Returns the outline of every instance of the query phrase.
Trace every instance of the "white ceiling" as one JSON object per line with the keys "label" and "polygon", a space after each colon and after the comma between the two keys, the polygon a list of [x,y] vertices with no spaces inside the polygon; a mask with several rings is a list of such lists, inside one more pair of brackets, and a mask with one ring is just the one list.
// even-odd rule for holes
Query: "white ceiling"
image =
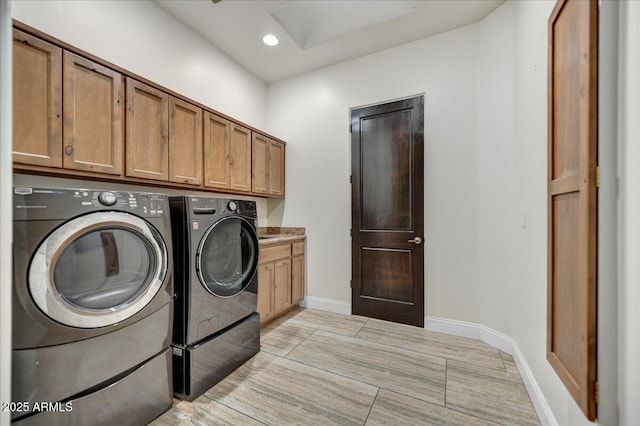
{"label": "white ceiling", "polygon": [[[155,0],[164,8],[258,77],[268,83],[443,32],[481,20],[506,0],[223,0],[216,4],[209,0]],[[268,33],[274,33],[281,41],[276,47],[267,47],[262,42],[262,37]]]}

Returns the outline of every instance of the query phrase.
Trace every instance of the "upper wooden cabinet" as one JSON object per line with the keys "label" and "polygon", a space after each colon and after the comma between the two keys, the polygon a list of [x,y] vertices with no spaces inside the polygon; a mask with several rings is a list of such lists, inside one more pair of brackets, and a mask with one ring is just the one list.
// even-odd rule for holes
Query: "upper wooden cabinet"
{"label": "upper wooden cabinet", "polygon": [[169,118],[168,111],[169,95],[161,91],[127,77],[127,111],[126,134],[127,139],[126,158],[126,175],[129,176],[150,179],[168,181],[169,173],[168,152],[168,136]]}
{"label": "upper wooden cabinet", "polygon": [[17,163],[61,168],[62,162],[62,49],[17,30],[13,31],[13,161]]}
{"label": "upper wooden cabinet", "polygon": [[230,186],[232,190],[248,192],[251,191],[251,173],[252,161],[251,163],[252,150],[251,131],[248,129],[237,124],[233,124],[231,135],[230,170]]}
{"label": "upper wooden cabinet", "polygon": [[204,153],[205,161],[205,186],[216,188],[247,192],[251,191],[251,130],[211,113],[205,112],[205,121]]}
{"label": "upper wooden cabinet", "polygon": [[202,185],[202,153],[203,149],[202,132],[202,109],[181,100],[171,97],[170,102],[169,133],[169,173],[171,182],[184,183],[194,185]]}
{"label": "upper wooden cabinet", "polygon": [[252,193],[270,195],[280,197],[284,197],[284,174],[285,146],[281,143],[253,131],[252,142]]}
{"label": "upper wooden cabinet", "polygon": [[63,142],[64,149],[63,162],[64,168],[121,175],[123,167],[124,121],[123,79],[122,74],[66,51],[63,56],[64,60],[63,73],[64,82],[63,97],[63,115],[64,119]]}
{"label": "upper wooden cabinet", "polygon": [[269,186],[268,194],[279,197],[284,197],[285,157],[285,148],[284,144],[271,140],[269,146]]}
{"label": "upper wooden cabinet", "polygon": [[141,184],[150,183],[179,188],[195,188],[268,197],[284,197],[285,177],[285,144],[220,113],[211,112],[205,107],[107,62],[80,51],[42,33],[32,36],[34,29],[16,22],[13,34],[13,156],[14,170],[22,172],[49,173],[54,175],[98,179]]}
{"label": "upper wooden cabinet", "polygon": [[213,188],[228,189],[230,186],[230,172],[228,167],[230,156],[230,138],[232,123],[227,120],[209,112],[205,112],[204,127],[204,185]]}

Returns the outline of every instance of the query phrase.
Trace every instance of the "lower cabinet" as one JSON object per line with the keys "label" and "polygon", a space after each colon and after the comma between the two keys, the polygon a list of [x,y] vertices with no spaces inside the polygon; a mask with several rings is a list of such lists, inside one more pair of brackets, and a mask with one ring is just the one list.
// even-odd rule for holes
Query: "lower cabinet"
{"label": "lower cabinet", "polygon": [[[258,270],[258,305],[257,309],[260,314],[261,325],[288,311],[298,304],[304,297],[304,241],[292,243],[276,244],[261,248]],[[293,252],[295,256],[291,257]]]}

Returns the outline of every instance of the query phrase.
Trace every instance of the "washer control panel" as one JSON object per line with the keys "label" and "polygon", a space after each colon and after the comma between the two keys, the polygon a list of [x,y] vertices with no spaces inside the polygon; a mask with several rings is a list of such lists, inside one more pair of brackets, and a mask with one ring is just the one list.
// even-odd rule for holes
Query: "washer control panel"
{"label": "washer control panel", "polygon": [[114,210],[131,213],[143,217],[160,217],[169,215],[169,205],[167,195],[154,193],[76,189],[40,188],[32,188],[16,187],[14,191],[14,211],[17,218],[22,219],[36,220],[42,218],[64,218],[92,211],[107,210]]}

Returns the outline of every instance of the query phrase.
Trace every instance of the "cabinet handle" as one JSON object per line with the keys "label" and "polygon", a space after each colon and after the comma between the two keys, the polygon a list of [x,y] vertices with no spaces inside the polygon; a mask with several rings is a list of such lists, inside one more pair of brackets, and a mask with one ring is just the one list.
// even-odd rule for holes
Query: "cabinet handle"
{"label": "cabinet handle", "polygon": [[72,146],[71,145],[67,145],[65,148],[65,151],[66,155],[70,155],[72,154],[74,150]]}

